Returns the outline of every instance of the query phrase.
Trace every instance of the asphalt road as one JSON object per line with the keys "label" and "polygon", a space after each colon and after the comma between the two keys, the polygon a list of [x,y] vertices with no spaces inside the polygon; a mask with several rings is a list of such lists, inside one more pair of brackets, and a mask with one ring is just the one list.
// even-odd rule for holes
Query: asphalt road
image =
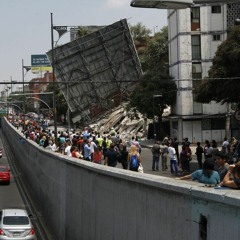
{"label": "asphalt road", "polygon": [[47,236],[46,231],[47,233],[47,228],[43,224],[43,220],[42,222],[41,215],[37,215],[35,210],[32,204],[33,202],[23,182],[24,176],[22,176],[15,164],[15,160],[7,143],[3,139],[0,130],[0,146],[3,150],[3,156],[0,160],[0,164],[8,166],[10,170],[11,176],[10,185],[0,184],[0,209],[9,208],[17,208],[26,209],[31,216],[31,220],[34,226],[36,234],[36,240],[42,240],[53,239]]}
{"label": "asphalt road", "polygon": [[[159,167],[159,171],[152,171],[152,156],[151,149],[149,148],[143,147],[142,150],[141,154],[143,169],[144,169],[144,173],[156,175],[168,177],[175,178],[175,176],[171,174],[170,169],[170,161],[168,156],[167,164],[168,168],[167,171],[161,171],[161,156],[160,158]],[[190,165],[191,172],[197,169],[198,169],[197,161],[195,160],[195,156],[193,156],[193,159]],[[122,166],[119,162],[117,166],[119,168],[121,168]],[[181,169],[179,170],[180,174],[181,174]]]}
{"label": "asphalt road", "polygon": [[[0,209],[14,207],[14,208],[18,207],[20,208],[24,208],[25,206],[22,200],[21,196],[19,192],[16,184],[15,179],[13,176],[13,174],[11,171],[11,180],[10,185],[6,185],[2,183],[1,182],[0,189]],[[10,170],[10,168],[3,145],[1,137],[0,138],[0,148],[2,148],[3,150],[3,155],[1,159],[0,157],[0,165],[5,165],[9,167]]]}
{"label": "asphalt road", "polygon": [[[11,171],[11,181],[10,185],[7,185],[3,183],[1,183],[0,188],[0,209],[7,208],[25,208],[25,206],[22,200],[21,196],[19,192],[14,178],[13,179],[13,174]],[[3,156],[0,160],[0,165],[5,165],[9,167],[9,165],[6,157],[4,151],[3,152]],[[0,145],[2,148],[1,142]]]}

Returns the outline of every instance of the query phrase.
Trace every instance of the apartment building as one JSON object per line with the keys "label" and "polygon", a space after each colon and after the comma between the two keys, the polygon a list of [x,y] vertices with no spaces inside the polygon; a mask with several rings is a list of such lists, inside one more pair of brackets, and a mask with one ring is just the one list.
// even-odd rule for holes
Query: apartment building
{"label": "apartment building", "polygon": [[186,137],[192,142],[204,142],[206,139],[221,142],[225,136],[238,134],[238,123],[231,115],[231,108],[226,104],[222,105],[215,102],[208,104],[202,104],[195,101],[195,96],[193,90],[200,83],[202,78],[207,77],[209,69],[218,46],[227,38],[227,34],[233,24],[235,19],[239,17],[240,8],[238,4],[218,4],[210,6],[198,5],[191,8],[179,10],[168,10],[169,44],[169,51],[170,73],[175,79],[178,88],[176,103],[172,110],[170,118],[170,128],[171,136],[177,137],[180,140]]}

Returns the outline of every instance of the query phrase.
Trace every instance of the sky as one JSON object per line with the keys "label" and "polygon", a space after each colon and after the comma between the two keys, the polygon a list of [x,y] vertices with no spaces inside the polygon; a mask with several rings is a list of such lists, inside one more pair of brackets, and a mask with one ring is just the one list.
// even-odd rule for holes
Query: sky
{"label": "sky", "polygon": [[[130,7],[130,0],[43,0],[39,1],[33,0],[0,0],[0,82],[9,81],[22,81],[22,58],[24,62],[24,66],[31,66],[31,54],[44,54],[51,49],[51,13],[53,13],[53,26],[72,26],[103,25],[109,25],[122,19],[126,18],[131,26],[140,22],[154,32],[160,31],[162,27],[167,25],[167,10],[134,8]],[[60,45],[66,43],[70,37],[68,32],[58,42]],[[29,72],[25,76],[26,82],[33,78],[38,76]],[[58,39],[58,34],[54,30],[54,40]],[[0,85],[0,90],[3,91],[3,85]]]}

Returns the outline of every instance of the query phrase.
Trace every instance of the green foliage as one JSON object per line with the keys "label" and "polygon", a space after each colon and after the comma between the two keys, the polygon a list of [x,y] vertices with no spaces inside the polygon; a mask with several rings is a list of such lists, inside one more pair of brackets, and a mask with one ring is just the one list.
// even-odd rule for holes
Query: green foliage
{"label": "green foliage", "polygon": [[[130,102],[129,107],[134,107],[140,112],[144,114],[149,118],[152,118],[154,114],[161,116],[162,113],[166,106],[174,103],[176,99],[176,85],[169,76],[158,71],[158,72],[149,71],[148,73],[144,74],[140,80],[140,84],[139,85],[132,94],[130,98],[131,98]],[[162,98],[157,98],[153,99],[153,95],[162,95]]]}
{"label": "green foliage", "polygon": [[168,66],[169,59],[168,44],[168,31],[167,27],[163,27],[160,32],[156,33],[147,43],[147,45],[143,54],[144,56],[143,61],[141,62],[143,70],[144,71],[150,71],[148,70],[155,71],[159,71],[160,68],[162,70],[160,71],[168,72],[169,67]]}
{"label": "green foliage", "polygon": [[144,43],[150,38],[149,35],[151,32],[151,30],[147,29],[146,26],[145,26],[141,23],[137,23],[136,25],[132,26],[130,26],[130,29],[131,33],[136,45],[140,43],[141,43],[145,42]]}
{"label": "green foliage", "polygon": [[[56,88],[56,105],[57,119],[60,120],[61,113],[65,115],[68,108],[68,106],[63,94],[61,90],[57,87]],[[54,84],[49,84],[47,87],[46,92],[53,92],[54,86]],[[48,104],[51,106],[53,104],[49,102]]]}
{"label": "green foliage", "polygon": [[85,27],[79,27],[77,31],[77,36],[78,38],[86,35],[90,33],[88,29]]}
{"label": "green foliage", "polygon": [[240,103],[240,98],[239,94],[240,90],[240,32],[240,26],[236,26],[230,32],[227,40],[222,43],[218,48],[215,56],[213,60],[213,64],[209,71],[209,78],[203,81],[199,88],[195,92],[197,95],[196,100],[203,103],[208,103],[213,100],[217,102],[226,103],[224,102],[233,103]]}
{"label": "green foliage", "polygon": [[[138,53],[140,57],[140,60],[144,73],[140,80],[140,83],[130,97],[130,102],[128,106],[129,108],[134,107],[140,112],[145,115],[149,118],[152,118],[154,114],[159,116],[161,122],[161,116],[164,109],[167,105],[171,105],[175,103],[176,97],[176,85],[172,79],[169,75],[168,68],[168,31],[167,27],[163,27],[161,31],[156,34],[151,38],[149,37],[144,48],[138,49]],[[153,100],[153,95],[162,95],[162,98],[157,98]]]}

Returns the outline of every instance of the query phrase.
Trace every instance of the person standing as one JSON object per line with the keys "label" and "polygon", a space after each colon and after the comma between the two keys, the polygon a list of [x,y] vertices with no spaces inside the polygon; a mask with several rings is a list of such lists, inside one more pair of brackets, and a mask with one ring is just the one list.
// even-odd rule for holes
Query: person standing
{"label": "person standing", "polygon": [[226,154],[228,155],[230,148],[230,144],[226,137],[225,137],[222,144],[222,150],[221,151]]}
{"label": "person standing", "polygon": [[200,142],[197,142],[197,144],[196,153],[194,154],[196,154],[199,167],[199,169],[202,169],[202,155],[204,151],[203,152],[203,148],[200,144]]}
{"label": "person standing", "polygon": [[188,153],[186,149],[186,146],[183,145],[182,148],[182,150],[180,154],[180,161],[182,169],[182,171],[186,173],[186,172],[190,172],[190,167]]}
{"label": "person standing", "polygon": [[115,145],[112,143],[111,143],[109,148],[105,154],[105,160],[104,165],[110,166],[112,167],[116,167],[118,158],[118,154],[115,150]]}
{"label": "person standing", "polygon": [[72,157],[70,156],[72,156],[71,149],[72,148],[70,140],[67,140],[65,150],[64,151],[65,155]]}
{"label": "person standing", "polygon": [[176,152],[176,156],[178,161],[178,165],[180,165],[180,161],[179,150],[179,141],[178,143],[176,136],[173,141],[174,141],[173,144],[174,142],[174,147]]}
{"label": "person standing", "polygon": [[102,158],[102,151],[101,147],[97,147],[94,149],[93,156],[93,160],[91,160],[95,163],[101,164]]}
{"label": "person standing", "polygon": [[129,170],[138,172],[138,168],[141,162],[141,160],[140,155],[136,146],[137,145],[132,145],[130,149],[130,150],[128,157],[129,165]]}
{"label": "person standing", "polygon": [[156,171],[154,170],[158,171],[159,170],[159,166],[160,152],[160,146],[158,140],[153,146],[151,149],[152,155],[153,153],[152,164],[152,171]]}
{"label": "person standing", "polygon": [[176,152],[173,146],[173,144],[172,142],[168,148],[169,155],[170,159],[170,165],[171,173],[177,175],[178,175],[178,165],[176,156]]}
{"label": "person standing", "polygon": [[120,144],[119,147],[119,160],[118,160],[122,165],[123,169],[128,169],[128,155],[127,146],[124,144]]}
{"label": "person standing", "polygon": [[162,157],[162,171],[166,171],[167,169],[167,161],[168,147],[165,143],[166,142],[163,142],[161,148],[160,146]]}
{"label": "person standing", "polygon": [[83,157],[84,155],[84,160],[91,161],[91,157],[92,151],[91,143],[88,139],[87,143],[85,143],[84,148],[84,154]]}

